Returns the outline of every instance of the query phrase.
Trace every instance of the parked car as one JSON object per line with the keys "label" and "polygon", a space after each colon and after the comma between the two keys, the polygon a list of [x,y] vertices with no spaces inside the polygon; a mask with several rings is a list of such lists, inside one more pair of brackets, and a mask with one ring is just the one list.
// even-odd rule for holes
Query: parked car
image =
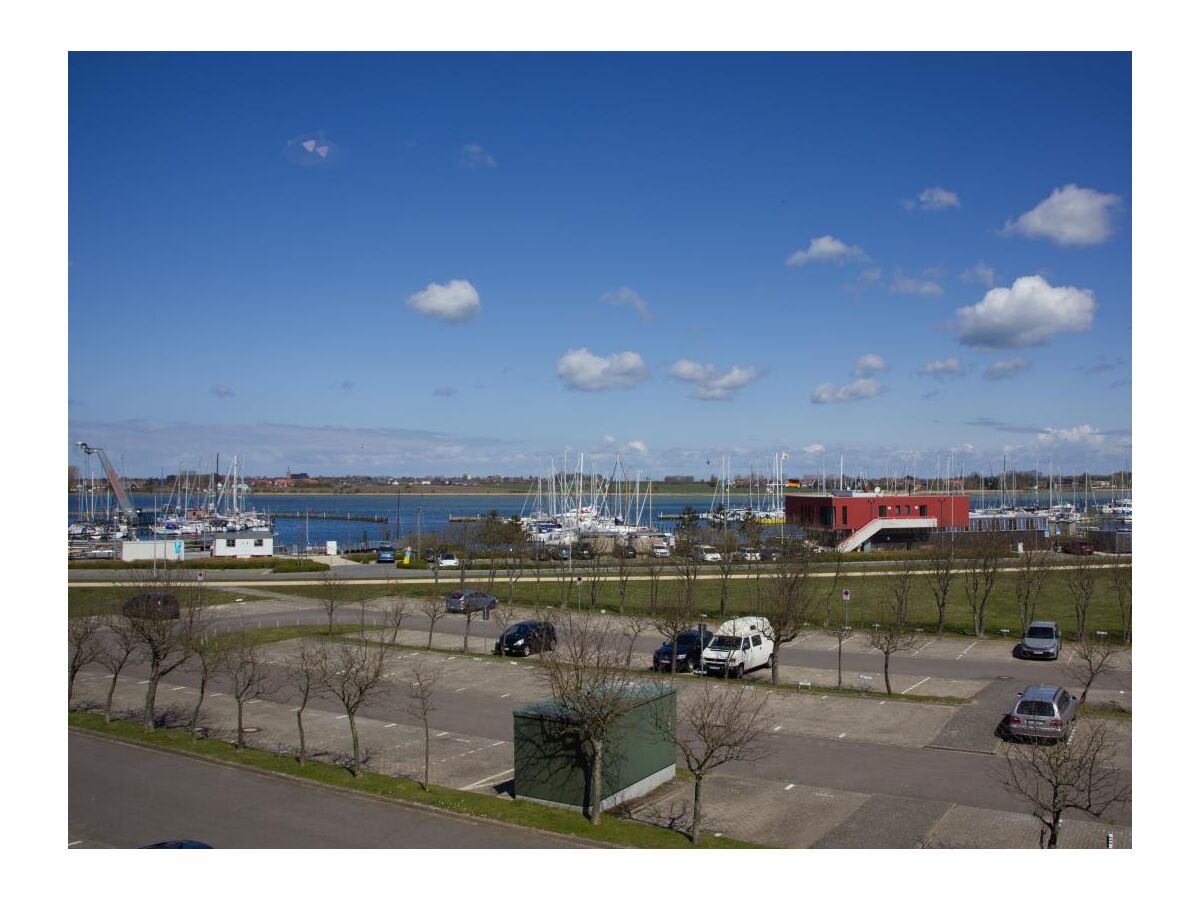
{"label": "parked car", "polygon": [[457,612],[478,611],[495,608],[498,600],[493,596],[482,591],[470,589],[459,589],[450,592],[446,598],[445,604],[447,612]]}
{"label": "parked car", "polygon": [[433,549],[429,549],[424,552],[422,556],[423,561],[430,565],[437,563],[442,551],[435,548]]}
{"label": "parked car", "polygon": [[1094,555],[1095,549],[1092,544],[1084,542],[1069,542],[1062,545],[1061,549],[1063,553],[1077,555]]}
{"label": "parked car", "polygon": [[693,552],[696,559],[702,562],[720,562],[722,558],[720,553],[716,548],[711,545],[698,545]]}
{"label": "parked car", "polygon": [[454,553],[441,553],[438,557],[436,565],[441,568],[450,568],[459,566],[460,562]]}
{"label": "parked car", "polygon": [[393,549],[385,548],[381,548],[377,550],[376,561],[378,563],[396,563],[396,558],[395,552]]}
{"label": "parked car", "polygon": [[655,544],[651,550],[651,555],[656,558],[668,558],[670,555],[670,550],[665,544]]}
{"label": "parked car", "polygon": [[1025,631],[1021,642],[1017,648],[1017,655],[1023,658],[1045,658],[1054,660],[1058,658],[1061,648],[1061,635],[1055,622],[1047,621],[1031,622],[1029,626]]}
{"label": "parked car", "polygon": [[743,548],[735,552],[735,559],[740,562],[759,562],[762,558],[762,552],[757,548]]}
{"label": "parked car", "polygon": [[556,643],[556,633],[553,625],[548,622],[529,620],[514,624],[507,629],[496,642],[493,653],[497,655],[511,655],[528,656],[532,654],[554,650]]}
{"label": "parked car", "polygon": [[593,559],[593,550],[590,544],[582,543],[574,548],[574,555],[576,559]]}
{"label": "parked car", "polygon": [[704,674],[738,678],[747,671],[773,663],[774,642],[763,633],[770,625],[764,617],[742,617],[723,622],[711,643],[701,653]]}
{"label": "parked car", "polygon": [[1057,740],[1067,738],[1073,728],[1078,710],[1077,698],[1061,687],[1048,685],[1027,686],[1019,696],[1005,723],[1006,731],[1013,737],[1041,738]]}
{"label": "parked car", "polygon": [[621,545],[614,547],[613,556],[621,558],[632,559],[637,557],[637,553],[635,547],[630,544],[628,545]]}
{"label": "parked car", "polygon": [[178,599],[173,594],[164,592],[151,592],[136,595],[126,601],[122,607],[123,614],[129,618],[158,619],[180,619],[180,605]]}
{"label": "parked car", "polygon": [[699,668],[703,651],[714,640],[714,633],[706,627],[701,630],[691,629],[678,633],[675,637],[675,662],[672,666],[672,642],[667,640],[653,653],[652,666],[655,671],[678,671],[689,672]]}

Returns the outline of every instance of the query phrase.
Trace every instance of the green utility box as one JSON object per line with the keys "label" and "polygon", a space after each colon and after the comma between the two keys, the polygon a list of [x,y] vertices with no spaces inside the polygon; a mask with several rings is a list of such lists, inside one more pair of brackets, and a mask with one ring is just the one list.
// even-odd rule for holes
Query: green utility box
{"label": "green utility box", "polygon": [[[675,777],[676,748],[672,736],[675,730],[677,693],[673,687],[655,684],[629,684],[623,690],[628,703],[603,747],[603,799],[602,810],[641,796]],[[563,808],[583,809],[587,803],[591,756],[572,727],[571,714],[550,699],[514,709],[514,796]]]}

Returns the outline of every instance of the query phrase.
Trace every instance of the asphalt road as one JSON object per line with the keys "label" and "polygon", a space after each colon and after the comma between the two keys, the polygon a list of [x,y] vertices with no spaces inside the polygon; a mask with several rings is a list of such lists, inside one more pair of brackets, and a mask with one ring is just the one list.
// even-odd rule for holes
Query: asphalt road
{"label": "asphalt road", "polygon": [[167,840],[192,839],[223,848],[578,848],[590,845],[526,829],[476,821],[386,801],[356,797],[346,793],[72,732],[68,744],[69,783],[68,844],[74,847],[138,847]]}

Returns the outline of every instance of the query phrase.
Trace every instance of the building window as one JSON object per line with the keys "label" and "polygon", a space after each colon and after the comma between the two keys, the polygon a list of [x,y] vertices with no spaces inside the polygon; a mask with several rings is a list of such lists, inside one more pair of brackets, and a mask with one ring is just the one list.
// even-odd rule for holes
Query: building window
{"label": "building window", "polygon": [[263,539],[255,539],[254,544],[255,547],[260,547],[264,546],[264,542]]}
{"label": "building window", "polygon": [[847,509],[847,505],[842,505],[841,509],[842,517],[842,525],[846,527],[848,520]]}
{"label": "building window", "polygon": [[906,516],[911,514],[911,505],[905,505],[904,512]]}
{"label": "building window", "polygon": [[887,517],[888,513],[888,507],[885,505],[879,507],[879,517]]}
{"label": "building window", "polygon": [[918,505],[918,513],[920,517],[926,517],[928,514],[926,505]]}
{"label": "building window", "polygon": [[236,543],[235,539],[225,539],[225,547],[235,547]]}

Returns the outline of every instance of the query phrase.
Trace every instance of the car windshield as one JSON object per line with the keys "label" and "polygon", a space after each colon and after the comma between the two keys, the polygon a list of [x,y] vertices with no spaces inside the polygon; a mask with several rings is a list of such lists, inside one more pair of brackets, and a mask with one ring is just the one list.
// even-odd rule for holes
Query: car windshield
{"label": "car windshield", "polygon": [[1028,629],[1026,637],[1033,639],[1054,639],[1054,632],[1052,628],[1043,626],[1035,626]]}
{"label": "car windshield", "polygon": [[736,649],[740,644],[740,639],[734,636],[722,635],[718,635],[709,646],[713,649],[720,650],[731,650]]}
{"label": "car windshield", "polygon": [[505,634],[511,636],[523,636],[530,632],[529,627],[523,624],[519,624],[510,627]]}
{"label": "car windshield", "polygon": [[1054,708],[1052,703],[1045,701],[1024,700],[1018,706],[1017,712],[1023,714],[1032,716],[1053,717],[1055,713]]}
{"label": "car windshield", "polygon": [[[684,632],[676,635],[675,640],[677,646],[682,647],[696,643],[697,639],[695,632]],[[663,645],[669,647],[671,642],[667,640]]]}

